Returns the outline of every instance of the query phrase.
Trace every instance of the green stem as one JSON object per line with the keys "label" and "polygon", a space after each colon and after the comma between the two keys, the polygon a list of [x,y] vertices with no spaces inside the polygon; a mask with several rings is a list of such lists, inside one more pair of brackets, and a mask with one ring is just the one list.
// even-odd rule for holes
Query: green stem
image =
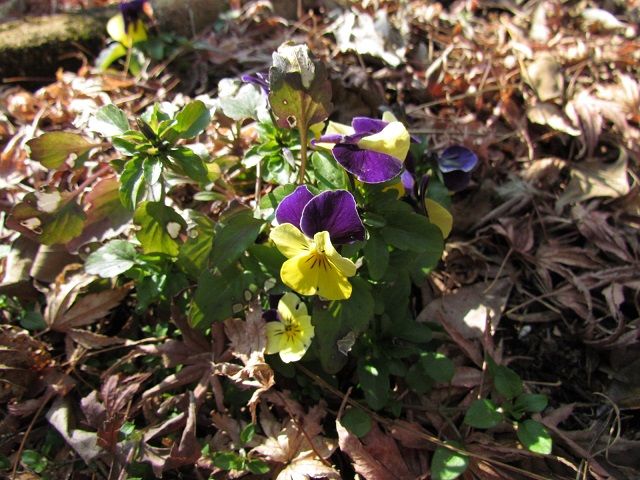
{"label": "green stem", "polygon": [[308,133],[308,129],[304,126],[301,125],[298,129],[299,130],[301,149],[300,153],[301,159],[301,163],[299,175],[299,184],[304,184],[305,174],[307,159],[307,151]]}

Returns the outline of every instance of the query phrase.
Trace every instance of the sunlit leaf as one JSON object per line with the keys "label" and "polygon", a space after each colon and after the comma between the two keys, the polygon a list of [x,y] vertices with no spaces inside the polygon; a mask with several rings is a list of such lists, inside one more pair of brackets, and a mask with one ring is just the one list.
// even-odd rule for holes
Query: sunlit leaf
{"label": "sunlit leaf", "polygon": [[176,238],[186,229],[186,223],[182,217],[171,208],[160,202],[143,202],[137,208],[133,217],[134,223],[140,227],[136,235],[142,246],[144,253],[163,253],[172,256],[177,256],[179,251],[179,243]]}
{"label": "sunlit leaf", "polygon": [[63,165],[70,155],[74,155],[79,157],[86,153],[95,145],[80,135],[68,132],[49,132],[27,142],[31,152],[31,158],[40,162],[44,166],[51,169],[56,169]]}

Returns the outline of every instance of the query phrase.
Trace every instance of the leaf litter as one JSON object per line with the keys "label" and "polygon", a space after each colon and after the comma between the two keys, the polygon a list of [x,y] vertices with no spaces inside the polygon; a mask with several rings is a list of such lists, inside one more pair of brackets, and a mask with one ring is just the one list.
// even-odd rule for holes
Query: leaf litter
{"label": "leaf litter", "polygon": [[[100,462],[99,471],[126,479],[125,465],[137,457],[150,464],[155,475],[191,474],[200,466],[222,476],[200,452],[205,443],[220,450],[241,448],[240,433],[249,421],[261,425],[250,445],[250,453],[274,466],[280,478],[336,478],[353,470],[365,478],[415,478],[426,475],[435,444],[426,439],[455,437],[451,424],[486,386],[486,355],[522,375],[528,392],[547,394],[551,405],[540,419],[554,434],[556,457],[540,458],[516,449],[494,431],[472,433],[466,440],[471,472],[479,478],[636,478],[640,467],[627,452],[637,449],[637,365],[639,313],[638,174],[640,87],[638,83],[637,2],[621,3],[611,11],[576,2],[545,1],[484,5],[480,2],[433,3],[359,2],[340,10],[311,10],[295,23],[274,15],[264,2],[250,2],[200,39],[208,46],[184,77],[159,68],[139,82],[89,70],[59,73],[56,81],[33,92],[17,86],[0,91],[0,170],[3,244],[14,244],[2,266],[2,294],[18,281],[35,285],[44,296],[44,304],[35,306],[48,330],[38,336],[19,326],[17,314],[6,311],[0,337],[4,439],[0,455],[14,454],[33,416],[35,424],[29,442],[41,442],[47,428],[41,411],[71,449],[66,457]],[[43,203],[17,226],[8,222],[8,213],[31,193],[57,190],[84,200],[82,235],[66,245],[70,254],[82,254],[84,246],[128,234],[126,213],[109,210],[114,191],[110,152],[90,155],[78,174],[56,159],[57,170],[47,170],[33,158],[27,143],[44,131],[85,131],[90,114],[107,103],[117,103],[132,118],[156,100],[184,106],[187,96],[210,93],[222,76],[266,69],[277,46],[293,35],[328,62],[331,78],[345,99],[339,117],[374,112],[381,104],[402,105],[414,132],[428,132],[433,151],[454,141],[477,150],[482,163],[470,188],[454,196],[454,229],[441,265],[423,286],[419,317],[447,333],[445,349],[457,368],[450,386],[404,399],[409,414],[401,420],[419,433],[377,425],[360,440],[335,419],[337,405],[315,400],[302,406],[285,389],[293,387],[265,362],[262,312],[255,306],[244,321],[234,317],[214,327],[210,337],[191,327],[177,305],[168,313],[149,310],[136,325],[126,286],[118,288],[73,266],[59,266],[49,282],[40,282],[23,264],[33,262],[37,253],[15,248],[16,230],[31,239],[41,234],[32,218],[48,220],[54,208]],[[256,135],[247,124],[233,146],[230,121],[218,116],[203,142],[209,153],[231,161]],[[226,397],[242,394],[249,413],[243,421],[228,411]],[[141,439],[122,434],[128,422],[140,428]],[[208,213],[216,217],[225,207],[224,200],[215,200]],[[159,330],[155,319],[163,316],[172,320]],[[176,204],[190,195],[186,188],[176,194]],[[318,381],[321,390],[337,394]]]}

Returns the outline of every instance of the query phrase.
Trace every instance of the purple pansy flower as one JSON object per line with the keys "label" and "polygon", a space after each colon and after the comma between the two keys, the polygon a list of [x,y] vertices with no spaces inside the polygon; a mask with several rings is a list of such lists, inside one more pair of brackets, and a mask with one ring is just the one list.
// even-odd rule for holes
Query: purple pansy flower
{"label": "purple pansy flower", "polygon": [[312,239],[317,232],[328,231],[332,244],[343,244],[365,239],[365,229],[357,211],[355,199],[351,193],[345,190],[327,191],[315,195],[303,184],[281,201],[276,210],[276,218],[279,224],[290,223],[300,230],[304,235]]}
{"label": "purple pansy flower", "polygon": [[439,170],[442,172],[444,182],[448,189],[455,192],[462,190],[467,187],[471,179],[471,171],[477,166],[478,158],[474,152],[463,146],[456,145],[446,148],[440,155],[437,161]]}
{"label": "purple pansy flower", "polygon": [[406,128],[401,122],[380,120],[366,117],[356,117],[352,120],[351,127],[352,133],[345,135],[329,133],[312,143],[335,143],[332,152],[334,157],[339,164],[359,180],[365,183],[381,183],[392,179],[399,175],[403,168],[403,163],[408,154],[411,138]]}
{"label": "purple pansy flower", "polygon": [[125,31],[129,25],[134,23],[138,20],[145,9],[145,5],[147,2],[147,0],[131,0],[126,2],[121,2],[119,5],[119,9],[125,23]]}

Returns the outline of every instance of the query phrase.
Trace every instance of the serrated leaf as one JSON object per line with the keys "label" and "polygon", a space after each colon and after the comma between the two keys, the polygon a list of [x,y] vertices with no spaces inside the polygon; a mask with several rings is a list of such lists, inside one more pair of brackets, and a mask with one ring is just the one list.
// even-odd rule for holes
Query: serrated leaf
{"label": "serrated leaf", "polygon": [[68,132],[49,132],[30,140],[27,143],[31,151],[31,158],[39,162],[44,166],[51,169],[56,169],[63,165],[69,156],[73,154],[79,157],[88,152],[95,145],[80,135]]}
{"label": "serrated leaf", "polygon": [[210,111],[201,100],[196,100],[185,106],[175,117],[175,125],[171,128],[176,134],[176,138],[188,139],[196,136],[204,131],[209,125],[211,120]]}
{"label": "serrated leaf", "polygon": [[233,315],[235,306],[244,304],[245,300],[244,294],[246,289],[254,279],[253,275],[249,272],[242,272],[236,268],[232,267],[220,272],[214,273],[206,269],[202,272],[198,280],[198,285],[189,314],[190,320],[193,326],[199,328],[206,328],[213,322],[223,321]]}
{"label": "serrated leaf", "polygon": [[322,190],[346,189],[348,185],[348,179],[345,171],[328,152],[314,151],[310,158],[313,167],[313,171],[318,187]]}
{"label": "serrated leaf", "polygon": [[176,239],[179,233],[186,228],[186,223],[182,217],[171,208],[160,202],[143,202],[138,207],[135,212],[133,217],[134,223],[140,227],[136,235],[141,244],[145,254],[152,253],[163,253],[174,257],[178,255],[179,249],[179,244]]}
{"label": "serrated leaf", "polygon": [[370,236],[364,247],[364,256],[371,280],[378,280],[382,279],[386,272],[389,264],[389,251],[386,243],[377,232],[371,231]]}
{"label": "serrated leaf", "polygon": [[178,174],[184,175],[200,183],[207,183],[209,180],[209,172],[205,164],[200,156],[188,147],[180,147],[170,150],[169,156],[172,161],[171,165]]}
{"label": "serrated leaf", "polygon": [[499,393],[508,399],[514,398],[522,393],[523,387],[522,381],[518,374],[508,367],[500,365],[495,367],[494,374],[494,386]]}
{"label": "serrated leaf", "polygon": [[143,198],[146,191],[145,176],[143,166],[143,159],[140,157],[134,157],[126,163],[120,179],[120,200],[125,207],[131,211],[135,209],[138,204]]}
{"label": "serrated leaf", "polygon": [[[438,447],[434,453],[431,464],[432,480],[454,480],[464,473],[468,467],[469,461],[468,456],[443,447]],[[454,446],[462,449],[462,445],[457,442],[448,441],[447,444]]]}
{"label": "serrated leaf", "polygon": [[225,268],[239,258],[256,239],[263,224],[262,220],[254,218],[252,210],[242,209],[224,217],[217,224],[215,230],[215,237],[211,259],[212,266],[221,269]]}
{"label": "serrated leaf", "polygon": [[437,250],[441,252],[443,248],[443,242],[442,235],[438,227],[432,224],[424,216],[411,212],[406,212],[398,211],[386,216],[387,224],[381,231],[384,240],[389,244],[399,249],[422,253],[428,250]]}
{"label": "serrated leaf", "polygon": [[110,137],[122,134],[129,130],[129,124],[125,113],[113,104],[109,104],[99,109],[93,117],[89,121],[88,126],[89,130],[97,132],[106,137]]}
{"label": "serrated leaf", "polygon": [[278,119],[279,126],[283,128],[294,128],[307,129],[312,124],[320,122],[327,118],[332,107],[331,100],[331,88],[326,69],[322,63],[312,58],[310,51],[305,45],[282,44],[273,55],[273,64],[269,72],[269,80],[270,88],[269,99],[271,107]]}
{"label": "serrated leaf", "polygon": [[363,437],[368,434],[372,427],[372,419],[366,412],[359,408],[348,408],[346,411],[341,420],[342,425],[359,438]]}
{"label": "serrated leaf", "polygon": [[548,432],[543,425],[536,421],[530,419],[517,423],[517,436],[521,443],[528,449],[533,452],[548,455],[552,450],[552,439]]}
{"label": "serrated leaf", "polygon": [[464,418],[464,423],[472,427],[485,429],[494,427],[500,423],[503,419],[503,415],[497,411],[497,407],[491,400],[485,399],[478,399],[471,404]]}
{"label": "serrated leaf", "polygon": [[112,240],[89,255],[85,263],[85,271],[90,274],[94,274],[106,278],[114,277],[130,269],[135,263],[137,255],[136,249],[130,242],[123,240]]}

